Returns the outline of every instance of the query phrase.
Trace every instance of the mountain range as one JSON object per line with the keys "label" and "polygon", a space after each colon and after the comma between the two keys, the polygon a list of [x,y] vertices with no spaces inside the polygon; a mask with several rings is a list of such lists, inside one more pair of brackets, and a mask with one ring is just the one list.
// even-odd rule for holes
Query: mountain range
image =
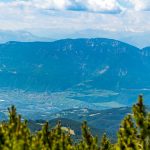
{"label": "mountain range", "polygon": [[6,108],[13,104],[17,107],[18,112],[22,114],[24,118],[30,119],[29,124],[30,128],[33,132],[40,129],[42,124],[47,120],[49,120],[53,127],[58,120],[62,120],[63,127],[70,127],[75,132],[78,137],[82,134],[79,128],[83,120],[87,120],[94,134],[102,135],[105,130],[113,139],[117,138],[115,134],[119,127],[120,122],[126,114],[130,113],[131,109],[129,106],[136,102],[137,95],[141,93],[144,94],[145,104],[150,105],[150,53],[150,47],[146,47],[141,49],[123,42],[111,39],[99,38],[95,38],[93,39],[65,39],[52,42],[19,42],[13,41],[2,44],[0,44],[0,101],[1,119],[7,120],[6,113],[7,113]]}
{"label": "mountain range", "polygon": [[16,41],[28,42],[39,41],[52,41],[52,39],[43,37],[39,37],[35,35],[30,32],[21,30],[17,31],[5,30],[0,30],[0,43],[5,43],[9,41],[13,41],[11,40]]}
{"label": "mountain range", "polygon": [[133,46],[113,39],[96,38],[94,39],[67,39],[50,42],[16,42],[14,41],[0,44],[0,99],[1,103],[0,108],[2,110],[12,104],[16,105],[19,111],[27,117],[36,119],[40,118],[48,119],[50,114],[66,109],[77,108],[86,108],[95,110],[99,110],[120,107],[130,106],[135,103],[137,97],[140,93],[144,94],[145,102],[149,106],[150,90],[150,48],[148,47],[141,49]]}
{"label": "mountain range", "polygon": [[150,82],[149,78],[150,74],[150,58],[149,48],[139,49],[135,47],[119,41],[108,39],[77,39],[75,40],[67,39],[53,42],[10,42],[0,45],[0,86],[5,87],[26,88],[34,90],[54,90],[52,91],[65,90],[71,88],[86,88],[105,89],[109,89],[134,88],[150,88]]}
{"label": "mountain range", "polygon": [[53,30],[49,29],[42,29],[42,31],[38,29],[18,30],[0,30],[0,43],[5,43],[9,41],[17,41],[28,42],[43,41],[48,42],[60,39],[71,38],[71,39],[84,38],[96,38],[94,37],[103,38],[109,38],[114,39],[128,43],[137,47],[142,48],[150,45],[150,32],[137,32],[133,30],[134,31],[117,31],[94,29],[89,29],[81,30],[77,31],[69,30],[68,31],[56,28],[53,28]]}

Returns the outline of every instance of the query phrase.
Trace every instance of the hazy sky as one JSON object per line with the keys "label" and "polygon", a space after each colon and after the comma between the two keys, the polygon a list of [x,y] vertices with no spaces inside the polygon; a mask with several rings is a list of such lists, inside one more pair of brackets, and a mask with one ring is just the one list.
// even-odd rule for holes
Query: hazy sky
{"label": "hazy sky", "polygon": [[150,32],[150,0],[0,0],[0,30],[26,30],[36,34],[40,36],[48,36],[55,33],[57,37],[58,34],[73,34],[71,33],[84,30],[88,32],[90,30],[100,30],[114,32],[112,33],[119,32],[144,33]]}

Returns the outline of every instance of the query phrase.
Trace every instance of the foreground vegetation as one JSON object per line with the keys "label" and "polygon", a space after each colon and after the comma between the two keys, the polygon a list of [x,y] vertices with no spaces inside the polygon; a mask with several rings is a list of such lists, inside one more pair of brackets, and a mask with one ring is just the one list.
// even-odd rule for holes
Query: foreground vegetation
{"label": "foreground vegetation", "polygon": [[145,111],[145,106],[143,105],[143,101],[142,96],[139,96],[138,103],[133,106],[133,114],[128,114],[124,119],[121,124],[120,128],[118,132],[118,137],[117,142],[112,144],[105,134],[104,134],[102,139],[99,141],[97,137],[92,136],[92,134],[85,121],[82,125],[82,138],[79,142],[74,142],[69,131],[66,131],[61,128],[61,123],[58,123],[55,128],[51,129],[49,128],[49,124],[47,123],[43,126],[42,130],[35,133],[31,133],[27,125],[27,121],[21,121],[21,116],[17,114],[15,107],[13,105],[9,110],[8,108],[9,114],[9,120],[4,122],[0,123],[0,150],[150,150],[150,113]]}

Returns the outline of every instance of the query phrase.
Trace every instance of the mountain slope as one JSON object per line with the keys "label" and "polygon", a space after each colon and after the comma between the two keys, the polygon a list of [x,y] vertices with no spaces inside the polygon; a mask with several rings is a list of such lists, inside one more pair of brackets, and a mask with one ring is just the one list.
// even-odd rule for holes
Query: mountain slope
{"label": "mountain slope", "polygon": [[107,39],[79,39],[73,40],[67,39],[58,41],[46,43],[39,42],[29,43],[11,42],[4,44],[0,44],[0,60],[1,58],[0,67],[0,87],[9,87],[26,89],[33,90],[63,90],[85,84],[84,88],[87,87],[102,89],[113,89],[141,87],[149,87],[150,81],[148,77],[150,72],[145,65],[145,60],[141,58],[141,54],[139,49],[130,45],[118,41]]}
{"label": "mountain slope", "polygon": [[[117,138],[117,134],[116,134],[119,128],[119,126],[123,118],[129,113],[131,113],[131,108],[127,107],[123,108],[121,108],[104,110],[98,111],[99,110],[81,109],[71,109],[62,111],[55,114],[52,114],[49,119],[51,119],[49,121],[50,127],[54,127],[58,122],[58,121],[62,121],[61,122],[62,127],[66,127],[69,128],[74,131],[74,136],[72,136],[76,139],[80,139],[81,137],[81,126],[84,120],[85,121],[86,120],[93,134],[93,135],[97,135],[100,137],[102,137],[103,133],[107,133],[108,136],[113,140],[114,140]],[[33,132],[37,131],[41,129],[41,127],[45,122],[44,120],[40,120],[32,121],[34,120],[29,120],[29,124],[28,124],[32,132]]]}
{"label": "mountain slope", "polygon": [[62,110],[76,108],[85,108],[97,110],[120,107],[130,106],[135,102],[138,94],[143,93],[145,100],[145,104],[150,105],[150,78],[149,80],[150,72],[150,59],[149,48],[140,49],[122,42],[110,39],[78,39],[74,40],[68,39],[51,42],[9,42],[4,44],[0,44],[0,99],[1,103],[0,108],[4,113],[6,112],[5,108],[9,107],[12,103],[16,106],[19,113],[23,114],[23,117],[30,119],[40,119],[47,120],[51,114]]}

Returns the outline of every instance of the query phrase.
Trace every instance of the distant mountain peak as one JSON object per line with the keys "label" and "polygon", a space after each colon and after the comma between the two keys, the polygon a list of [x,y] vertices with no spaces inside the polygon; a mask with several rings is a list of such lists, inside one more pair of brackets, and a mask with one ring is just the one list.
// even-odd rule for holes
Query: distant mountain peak
{"label": "distant mountain peak", "polygon": [[4,30],[0,30],[0,43],[5,43],[11,41],[29,42],[38,41],[52,41],[52,39],[48,38],[39,37],[34,35],[31,33],[27,31],[21,31],[23,30],[19,31]]}

